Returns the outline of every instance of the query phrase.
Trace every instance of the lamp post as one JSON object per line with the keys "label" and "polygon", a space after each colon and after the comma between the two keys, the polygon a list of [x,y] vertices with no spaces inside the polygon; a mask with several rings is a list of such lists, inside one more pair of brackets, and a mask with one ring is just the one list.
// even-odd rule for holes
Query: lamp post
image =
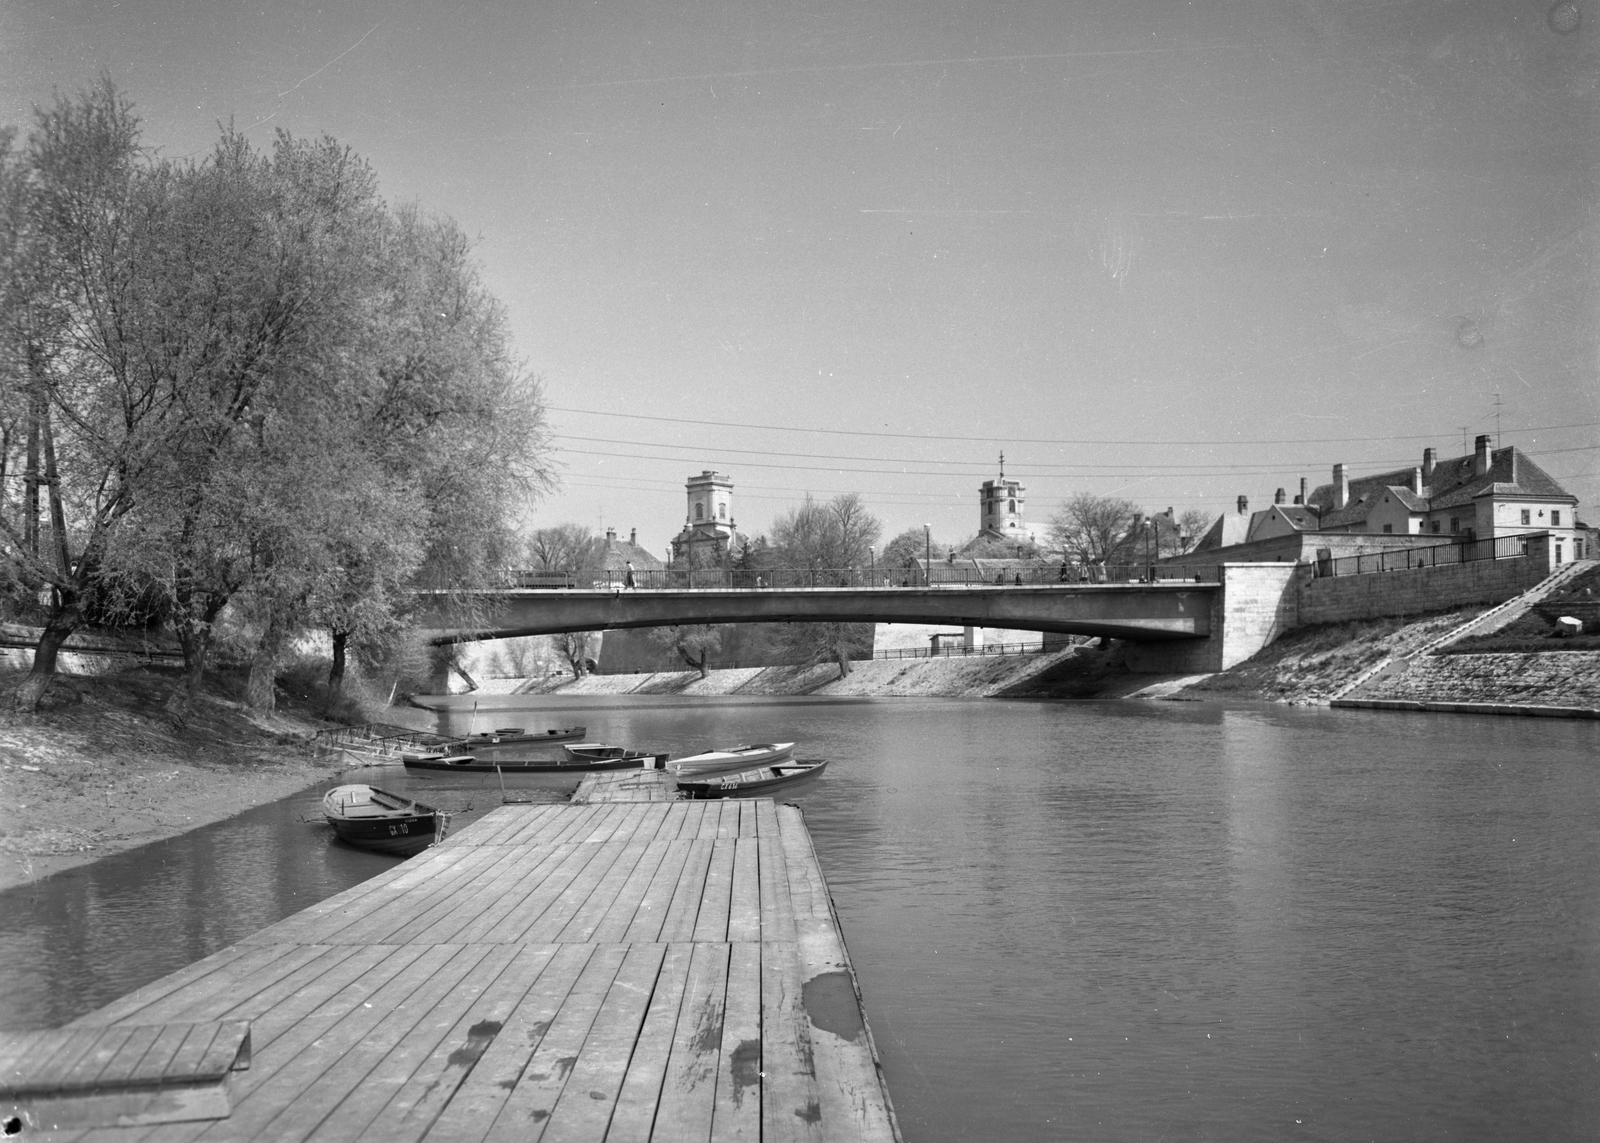
{"label": "lamp post", "polygon": [[924,527],[925,531],[925,587],[931,587],[931,524],[925,523]]}

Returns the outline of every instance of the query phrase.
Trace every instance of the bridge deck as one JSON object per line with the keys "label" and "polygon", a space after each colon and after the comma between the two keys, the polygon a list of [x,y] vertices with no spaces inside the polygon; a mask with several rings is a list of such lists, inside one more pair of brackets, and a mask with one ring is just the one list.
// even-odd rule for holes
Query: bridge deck
{"label": "bridge deck", "polygon": [[93,1140],[547,1140],[893,1139],[898,1137],[841,937],[811,842],[798,810],[756,800],[715,802],[620,801],[582,805],[506,806],[416,858],[79,1020],[83,1027],[249,1019],[254,1043],[251,1066],[233,1077],[231,1115],[206,1122],[60,1133],[54,1138]]}

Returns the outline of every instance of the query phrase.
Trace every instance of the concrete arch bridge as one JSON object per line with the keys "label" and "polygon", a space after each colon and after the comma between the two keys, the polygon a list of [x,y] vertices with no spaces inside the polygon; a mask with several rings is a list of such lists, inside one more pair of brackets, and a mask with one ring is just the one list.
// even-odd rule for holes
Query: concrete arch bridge
{"label": "concrete arch bridge", "polygon": [[485,621],[466,628],[453,619],[444,595],[424,593],[419,600],[419,621],[435,645],[519,636],[676,625],[803,622],[870,622],[989,627],[1115,638],[1133,643],[1129,661],[1134,669],[1155,672],[1217,671],[1254,653],[1280,630],[1261,609],[1274,610],[1290,566],[1250,565],[1269,571],[1274,582],[1263,595],[1253,580],[1234,582],[1233,567],[1223,566],[1217,582],[1171,582],[1110,584],[873,586],[844,587],[485,590],[468,594]]}

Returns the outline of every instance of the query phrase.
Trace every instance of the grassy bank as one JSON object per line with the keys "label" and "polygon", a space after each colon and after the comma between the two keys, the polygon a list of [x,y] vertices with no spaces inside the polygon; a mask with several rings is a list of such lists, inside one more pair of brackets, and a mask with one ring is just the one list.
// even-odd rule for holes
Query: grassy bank
{"label": "grassy bank", "polygon": [[[185,729],[175,730],[160,711],[175,676],[169,671],[147,668],[113,674],[63,677],[49,691],[46,710],[0,721],[0,793],[9,812],[0,826],[0,888],[6,888],[231,816],[253,805],[281,798],[338,772],[340,763],[314,757],[303,743],[311,731],[327,724],[305,711],[288,710],[264,717],[253,714],[233,693],[227,679],[197,699]],[[0,688],[8,695],[19,679],[17,672],[0,672]]]}

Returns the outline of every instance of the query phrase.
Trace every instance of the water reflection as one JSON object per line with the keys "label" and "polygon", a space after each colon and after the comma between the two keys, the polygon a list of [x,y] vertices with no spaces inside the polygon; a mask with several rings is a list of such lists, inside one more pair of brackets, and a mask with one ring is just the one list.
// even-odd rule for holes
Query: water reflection
{"label": "water reflection", "polygon": [[[1386,1139],[1591,1139],[1600,1120],[1600,1000],[1596,968],[1600,727],[1587,723],[1172,704],[922,701],[534,699],[484,703],[493,725],[588,725],[593,740],[683,752],[748,740],[797,739],[801,754],[833,759],[826,776],[784,797],[802,804],[842,921],[907,1140]],[[0,986],[8,1026],[57,1023],[251,931],[394,860],[307,842],[315,793],[274,817],[268,812],[45,883],[26,913],[16,892],[0,901],[15,922],[0,940],[0,957],[26,968]],[[467,785],[415,783],[412,796],[491,806],[499,791],[454,775]],[[461,730],[474,716],[460,704],[446,717]]]}

